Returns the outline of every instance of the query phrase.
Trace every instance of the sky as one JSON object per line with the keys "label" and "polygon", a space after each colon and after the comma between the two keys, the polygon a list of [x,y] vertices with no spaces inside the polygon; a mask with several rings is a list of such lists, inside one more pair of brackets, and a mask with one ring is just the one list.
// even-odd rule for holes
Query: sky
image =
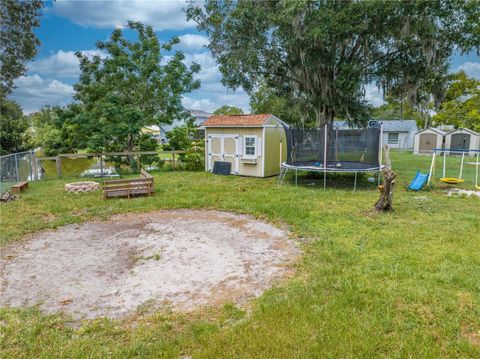
{"label": "sky", "polygon": [[[249,110],[249,99],[246,93],[240,89],[233,91],[221,85],[221,75],[214,59],[207,48],[208,38],[197,30],[194,22],[187,22],[184,10],[187,3],[183,0],[105,0],[58,0],[53,3],[47,2],[40,20],[40,27],[35,31],[41,42],[37,56],[28,66],[28,73],[15,81],[16,89],[10,97],[21,105],[25,113],[31,113],[46,105],[66,105],[72,102],[73,84],[77,81],[79,74],[79,65],[74,53],[78,51],[91,55],[99,53],[95,46],[96,41],[106,41],[114,29],[125,27],[128,20],[138,21],[153,26],[161,42],[167,41],[173,36],[178,36],[181,40],[177,48],[185,53],[187,63],[196,62],[202,66],[197,78],[201,80],[201,88],[183,96],[183,105],[187,108],[211,112],[223,105],[240,106],[247,114]],[[450,67],[451,71],[465,70],[469,75],[480,79],[480,57],[475,54],[460,55],[456,54],[452,59]],[[366,89],[366,97],[376,107],[382,103],[382,95],[375,86],[369,85]]]}

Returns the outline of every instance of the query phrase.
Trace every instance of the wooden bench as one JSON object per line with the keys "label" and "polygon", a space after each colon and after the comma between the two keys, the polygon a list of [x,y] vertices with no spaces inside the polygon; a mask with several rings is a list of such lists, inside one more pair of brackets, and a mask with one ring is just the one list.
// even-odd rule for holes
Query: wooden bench
{"label": "wooden bench", "polygon": [[154,192],[154,178],[147,172],[141,169],[141,174],[140,178],[124,179],[110,180],[104,181],[103,188],[104,198],[123,197],[132,198],[130,197],[141,195],[146,195],[151,196]]}
{"label": "wooden bench", "polygon": [[28,182],[24,181],[22,181],[12,186],[11,191],[12,193],[16,194],[21,192],[28,188]]}

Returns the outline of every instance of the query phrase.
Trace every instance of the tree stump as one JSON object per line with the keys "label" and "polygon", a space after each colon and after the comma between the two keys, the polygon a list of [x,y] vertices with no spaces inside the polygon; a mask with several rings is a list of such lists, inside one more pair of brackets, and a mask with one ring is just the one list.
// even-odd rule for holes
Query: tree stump
{"label": "tree stump", "polygon": [[374,206],[375,210],[384,212],[393,211],[393,192],[395,183],[396,173],[392,171],[391,166],[391,162],[390,157],[389,148],[386,144],[384,148],[385,163],[385,167],[382,171],[384,178],[384,182],[383,186],[379,187],[380,193],[380,197]]}

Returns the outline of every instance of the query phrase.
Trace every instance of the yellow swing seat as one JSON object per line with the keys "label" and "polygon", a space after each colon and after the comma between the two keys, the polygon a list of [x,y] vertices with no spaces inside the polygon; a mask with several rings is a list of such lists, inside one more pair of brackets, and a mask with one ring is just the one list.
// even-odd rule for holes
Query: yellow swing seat
{"label": "yellow swing seat", "polygon": [[464,181],[463,179],[455,178],[440,178],[440,182],[441,181],[448,184],[456,184],[463,183]]}

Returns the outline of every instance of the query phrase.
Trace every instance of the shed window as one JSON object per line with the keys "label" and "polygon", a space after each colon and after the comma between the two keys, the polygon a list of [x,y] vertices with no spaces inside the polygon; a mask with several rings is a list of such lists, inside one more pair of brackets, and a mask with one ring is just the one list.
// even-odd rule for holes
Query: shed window
{"label": "shed window", "polygon": [[249,157],[255,157],[256,155],[256,136],[245,136],[244,139],[244,156]]}
{"label": "shed window", "polygon": [[388,132],[388,144],[398,144],[399,142],[399,133],[394,132],[390,132],[389,134]]}

